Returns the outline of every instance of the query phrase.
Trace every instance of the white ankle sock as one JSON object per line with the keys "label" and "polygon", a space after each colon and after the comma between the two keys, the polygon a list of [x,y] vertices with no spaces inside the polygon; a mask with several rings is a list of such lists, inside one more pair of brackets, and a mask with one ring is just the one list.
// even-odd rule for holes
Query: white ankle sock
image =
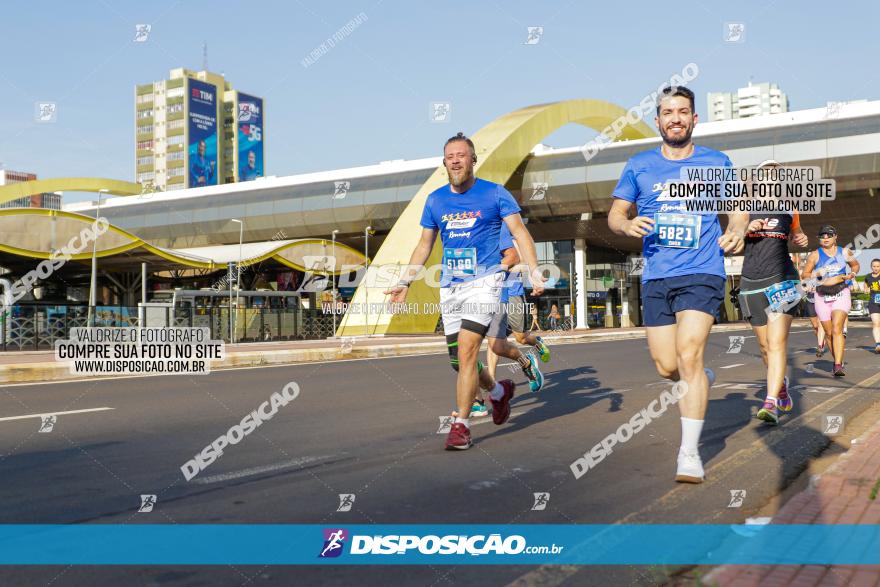
{"label": "white ankle sock", "polygon": [[504,393],[504,389],[501,384],[496,382],[495,388],[490,392],[490,395],[493,400],[499,400],[503,397]]}
{"label": "white ankle sock", "polygon": [[460,423],[465,425],[465,427],[469,429],[469,418],[466,418],[456,417],[454,423]]}
{"label": "white ankle sock", "polygon": [[704,421],[681,417],[682,438],[680,451],[690,453],[698,453],[698,445]]}

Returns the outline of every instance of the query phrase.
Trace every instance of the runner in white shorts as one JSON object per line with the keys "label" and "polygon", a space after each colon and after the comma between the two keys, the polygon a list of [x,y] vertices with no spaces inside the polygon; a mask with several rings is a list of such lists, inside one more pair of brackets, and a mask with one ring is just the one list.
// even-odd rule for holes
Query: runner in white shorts
{"label": "runner in white shorts", "polygon": [[490,396],[493,408],[493,421],[500,426],[508,419],[515,386],[511,380],[494,383],[477,358],[479,349],[498,306],[505,268],[501,263],[500,233],[502,224],[506,224],[519,243],[524,258],[529,267],[535,295],[542,294],[544,279],[539,272],[534,242],[521,220],[519,207],[512,195],[501,185],[474,177],[474,168],[477,158],[472,140],[460,133],[445,143],[443,160],[450,182],[428,195],[421,219],[422,235],[397,286],[387,291],[393,303],[405,303],[410,283],[429,257],[439,231],[443,249],[443,263],[440,290],[441,313],[452,366],[457,372],[456,401],[458,412],[446,441],[446,449],[468,449],[472,444],[470,429],[470,413],[482,379],[491,388]]}

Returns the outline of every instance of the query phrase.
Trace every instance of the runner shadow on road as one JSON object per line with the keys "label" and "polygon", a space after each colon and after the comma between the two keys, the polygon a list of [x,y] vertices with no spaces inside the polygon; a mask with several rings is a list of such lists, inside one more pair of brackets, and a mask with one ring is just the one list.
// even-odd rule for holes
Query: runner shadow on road
{"label": "runner shadow on road", "polygon": [[[762,381],[754,381],[755,384],[761,384],[759,388],[746,391],[728,393],[722,398],[710,399],[708,403],[706,421],[714,423],[713,427],[704,430],[701,440],[701,453],[706,465],[726,448],[728,438],[737,432],[752,427],[759,438],[764,438],[785,424],[787,420],[791,420],[801,415],[801,393],[793,393],[794,407],[792,411],[787,413],[780,412],[780,424],[775,426],[765,424],[755,418],[766,394],[766,387]],[[776,434],[772,438],[780,436]]]}
{"label": "runner shadow on road", "polygon": [[[757,389],[728,393],[724,398],[710,399],[707,414],[707,421],[719,423],[704,432],[700,449],[707,469],[726,447],[728,438],[740,430],[751,432],[747,438],[750,462],[763,462],[764,475],[759,475],[757,479],[745,474],[734,465],[728,472],[731,477],[731,489],[748,489],[759,501],[768,499],[787,486],[808,467],[812,459],[816,457],[834,441],[814,424],[806,424],[802,421],[790,422],[805,413],[802,406],[804,394],[793,391],[794,406],[791,412],[781,413],[779,425],[770,425],[757,420],[755,415],[762,405],[766,392],[765,385]],[[768,475],[776,476],[776,486],[762,486],[760,481]]]}
{"label": "runner shadow on road", "polygon": [[[763,441],[763,448],[778,459],[780,471],[776,490],[783,490],[794,479],[807,468],[812,460],[836,442],[822,429],[827,425],[824,416],[816,423],[807,424],[804,420],[791,422],[809,411],[803,409],[804,392],[794,391],[790,394],[794,401],[792,412],[780,413],[779,425],[769,425],[759,421],[752,416],[755,436]],[[756,410],[760,408],[766,391],[762,389],[754,394]],[[796,382],[792,387],[797,388]]]}
{"label": "runner shadow on road", "polygon": [[[745,392],[733,392],[726,394],[723,398],[711,399],[711,391],[705,421],[711,425],[703,429],[700,446],[700,450],[705,466],[710,464],[713,459],[725,449],[729,437],[747,426],[753,417],[752,413],[755,402],[747,401]],[[761,405],[759,400],[755,412]]]}
{"label": "runner shadow on road", "polygon": [[511,404],[513,413],[510,420],[510,425],[484,437],[489,438],[496,437],[521,430],[535,424],[572,414],[600,402],[608,402],[608,412],[619,412],[623,403],[623,394],[610,387],[604,387],[598,378],[591,376],[597,372],[590,366],[559,370],[549,374],[543,389],[536,393],[530,391],[527,383],[517,384],[517,394]]}

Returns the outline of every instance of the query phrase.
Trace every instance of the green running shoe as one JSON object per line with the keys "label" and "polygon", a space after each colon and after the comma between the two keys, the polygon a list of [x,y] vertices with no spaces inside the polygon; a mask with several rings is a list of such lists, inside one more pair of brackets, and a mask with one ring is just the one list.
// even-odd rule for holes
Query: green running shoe
{"label": "green running shoe", "polygon": [[776,403],[769,398],[765,400],[765,401],[762,407],[757,414],[757,418],[771,424],[778,424],[779,417]]}
{"label": "green running shoe", "polygon": [[551,357],[551,353],[549,348],[540,336],[536,337],[537,342],[534,346],[538,352],[542,362],[549,362]]}

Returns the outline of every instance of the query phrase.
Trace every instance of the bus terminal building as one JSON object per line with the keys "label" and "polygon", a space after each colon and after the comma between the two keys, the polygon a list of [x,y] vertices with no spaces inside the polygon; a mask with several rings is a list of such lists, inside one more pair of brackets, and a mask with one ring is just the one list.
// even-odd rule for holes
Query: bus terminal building
{"label": "bus terminal building", "polygon": [[[0,264],[11,282],[22,277],[96,216],[106,218],[112,229],[97,239],[98,306],[135,307],[163,290],[213,288],[228,275],[230,265],[243,264],[238,279],[242,290],[304,291],[302,285],[316,275],[340,277],[341,268],[394,263],[405,264],[421,230],[418,221],[426,194],[446,182],[440,156],[422,159],[389,161],[367,166],[165,192],[140,193],[135,183],[101,190],[97,178],[86,189],[102,192],[99,200],[66,205],[62,211],[11,208],[0,211]],[[518,202],[537,245],[539,262],[556,265],[559,275],[536,302],[542,323],[554,303],[576,328],[641,325],[639,276],[632,274],[633,260],[640,257],[641,241],[612,234],[606,225],[612,192],[629,157],[660,145],[660,137],[645,123],[626,128],[619,139],[586,156],[583,147],[551,148],[539,144],[542,138],[565,124],[580,123],[601,130],[625,110],[600,101],[579,100],[525,108],[497,119],[473,135],[480,161],[476,175],[505,185]],[[749,167],[771,158],[787,166],[814,166],[836,183],[836,201],[823,204],[822,215],[802,215],[804,230],[812,238],[822,223],[836,226],[844,245],[880,219],[880,100],[750,118],[697,124],[694,142],[726,153],[736,167]],[[76,255],[19,303],[51,306],[87,304],[92,249]],[[337,335],[435,332],[438,317],[345,316],[335,325]],[[338,288],[343,301],[383,301],[382,289],[348,284]],[[310,289],[298,302],[307,314],[320,310],[323,295]],[[742,259],[728,258],[728,288],[735,284]],[[436,301],[436,292],[414,291],[417,301]],[[734,307],[726,305],[724,319],[737,319]],[[7,197],[20,197],[25,187]],[[0,187],[0,200],[8,196]]]}

